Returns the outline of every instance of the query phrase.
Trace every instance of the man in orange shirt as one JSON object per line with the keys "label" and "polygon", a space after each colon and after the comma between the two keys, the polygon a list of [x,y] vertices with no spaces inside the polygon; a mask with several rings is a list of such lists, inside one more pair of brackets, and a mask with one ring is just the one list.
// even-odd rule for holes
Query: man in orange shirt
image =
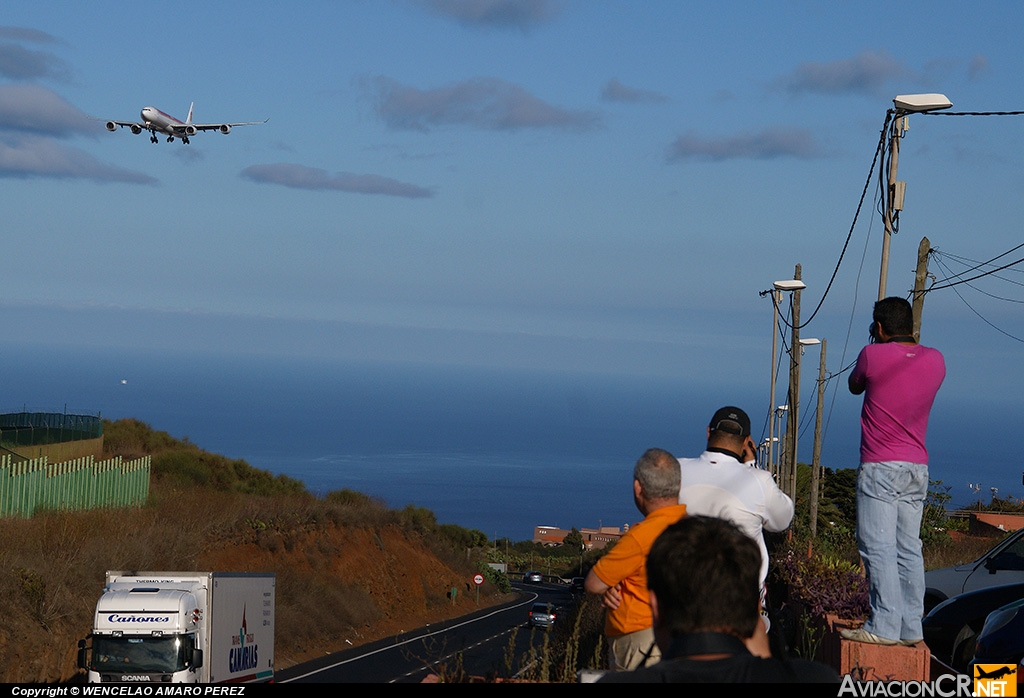
{"label": "man in orange shirt", "polygon": [[606,608],[605,631],[609,647],[609,668],[614,671],[626,671],[655,663],[661,658],[652,630],[653,622],[647,586],[646,559],[654,540],[669,526],[685,516],[687,507],[678,503],[680,476],[678,461],[673,455],[661,449],[651,448],[635,464],[633,490],[635,505],[645,517],[643,521],[634,525],[590,571],[585,581],[585,591],[601,595]]}

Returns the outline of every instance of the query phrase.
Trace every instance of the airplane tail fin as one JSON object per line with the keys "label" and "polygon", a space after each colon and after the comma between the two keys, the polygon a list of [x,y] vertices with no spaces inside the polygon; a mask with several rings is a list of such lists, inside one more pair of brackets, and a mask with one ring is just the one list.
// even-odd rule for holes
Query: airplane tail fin
{"label": "airplane tail fin", "polygon": [[191,124],[192,122],[193,114],[194,102],[190,104],[190,106],[185,124]]}

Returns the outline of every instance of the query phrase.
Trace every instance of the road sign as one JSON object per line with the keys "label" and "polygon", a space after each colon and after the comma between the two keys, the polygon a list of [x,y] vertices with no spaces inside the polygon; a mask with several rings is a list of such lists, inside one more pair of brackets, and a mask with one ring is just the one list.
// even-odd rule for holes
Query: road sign
{"label": "road sign", "polygon": [[484,578],[482,574],[476,574],[473,579],[474,583],[479,586],[483,584],[484,580]]}

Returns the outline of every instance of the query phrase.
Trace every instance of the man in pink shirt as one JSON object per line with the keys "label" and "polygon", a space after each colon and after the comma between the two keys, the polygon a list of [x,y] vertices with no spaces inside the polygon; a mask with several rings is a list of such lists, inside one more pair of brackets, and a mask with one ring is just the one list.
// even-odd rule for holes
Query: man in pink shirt
{"label": "man in pink shirt", "polygon": [[886,645],[911,645],[921,641],[924,591],[924,571],[920,537],[921,518],[928,487],[928,455],[925,442],[929,413],[946,371],[940,351],[919,345],[913,336],[913,310],[906,299],[891,297],[876,302],[870,331],[873,342],[863,349],[849,378],[849,389],[854,395],[864,394],[861,421],[862,430],[860,464],[857,479],[857,545],[868,575],[871,617],[863,628],[841,631],[847,639]]}

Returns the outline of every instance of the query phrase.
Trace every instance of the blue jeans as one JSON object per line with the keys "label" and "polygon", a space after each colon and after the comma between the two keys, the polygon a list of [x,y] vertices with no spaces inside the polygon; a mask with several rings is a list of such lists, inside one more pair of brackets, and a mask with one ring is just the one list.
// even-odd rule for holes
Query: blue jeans
{"label": "blue jeans", "polygon": [[867,571],[872,616],[864,628],[880,637],[892,640],[919,640],[923,638],[922,622],[925,585],[920,530],[924,501],[927,495],[928,481],[928,465],[894,461],[861,464],[857,476],[857,535],[858,549]]}

